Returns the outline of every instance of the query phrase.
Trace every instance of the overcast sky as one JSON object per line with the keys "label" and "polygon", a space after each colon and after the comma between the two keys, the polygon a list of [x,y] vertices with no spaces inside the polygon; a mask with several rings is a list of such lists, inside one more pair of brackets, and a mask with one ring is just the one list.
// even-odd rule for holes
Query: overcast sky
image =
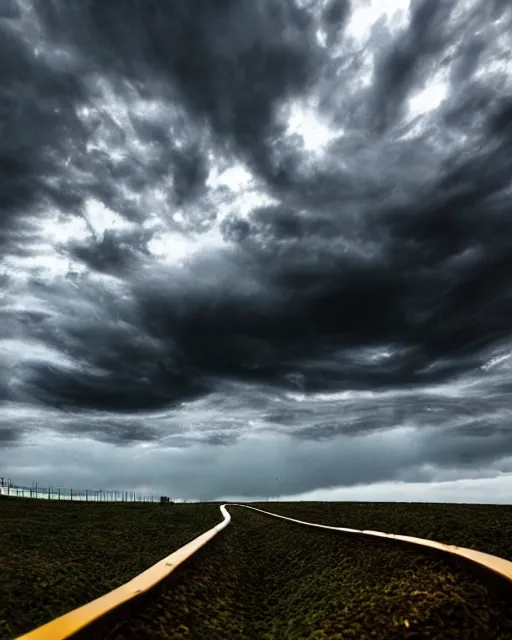
{"label": "overcast sky", "polygon": [[0,0],[0,474],[18,483],[157,492],[183,499],[286,498],[510,502],[512,487],[512,9],[508,0],[168,0]]}

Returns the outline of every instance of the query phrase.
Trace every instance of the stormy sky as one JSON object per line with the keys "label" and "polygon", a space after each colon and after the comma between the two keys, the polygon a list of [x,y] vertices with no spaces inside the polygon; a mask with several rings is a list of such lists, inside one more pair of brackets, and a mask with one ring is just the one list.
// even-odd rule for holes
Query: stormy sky
{"label": "stormy sky", "polygon": [[512,6],[505,0],[0,0],[0,474],[16,482],[159,492],[182,499],[259,498],[307,498],[511,502],[512,481]]}

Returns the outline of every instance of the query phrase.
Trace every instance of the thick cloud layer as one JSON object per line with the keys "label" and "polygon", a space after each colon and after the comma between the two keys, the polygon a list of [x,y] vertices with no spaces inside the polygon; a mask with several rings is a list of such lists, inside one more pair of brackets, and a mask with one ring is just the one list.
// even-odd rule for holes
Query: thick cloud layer
{"label": "thick cloud layer", "polygon": [[[424,465],[451,469],[463,479],[472,467],[490,469],[512,454],[509,432],[512,283],[512,8],[502,0],[401,0],[395,3],[306,0],[174,0],[0,0],[0,464],[7,465],[15,451],[59,437],[76,437],[117,447],[202,448],[218,461],[216,483],[207,482],[191,459],[186,482],[198,496],[243,495],[229,487],[237,482],[249,498],[270,491],[261,475],[222,462],[255,433],[286,439],[288,452],[280,444],[281,496],[331,487],[394,480],[425,480]],[[357,464],[335,473],[318,463],[316,446],[326,442],[341,453],[352,447]],[[370,465],[367,453],[392,428],[398,434]],[[410,454],[395,452],[405,431]]]}

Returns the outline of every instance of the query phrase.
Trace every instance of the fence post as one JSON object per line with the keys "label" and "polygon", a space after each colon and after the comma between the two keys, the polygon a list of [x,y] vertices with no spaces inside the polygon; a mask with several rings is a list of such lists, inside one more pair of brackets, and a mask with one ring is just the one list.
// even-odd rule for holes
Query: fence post
{"label": "fence post", "polygon": [[73,491],[74,490],[70,489],[70,498],[72,502],[73,499]]}
{"label": "fence post", "polygon": [[51,486],[49,486],[48,489],[48,498],[50,501],[51,491]]}
{"label": "fence post", "polygon": [[59,486],[58,491],[58,500],[62,499],[61,498],[61,490]]}
{"label": "fence post", "polygon": [[88,502],[88,490],[85,490],[85,501]]}

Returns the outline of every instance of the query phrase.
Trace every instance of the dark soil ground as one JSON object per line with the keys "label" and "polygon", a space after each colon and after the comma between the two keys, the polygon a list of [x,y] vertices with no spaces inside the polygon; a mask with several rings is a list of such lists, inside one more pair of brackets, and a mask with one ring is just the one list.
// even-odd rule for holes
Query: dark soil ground
{"label": "dark soil ground", "polygon": [[[512,611],[484,583],[439,561],[386,546],[322,533],[232,506],[233,522],[198,559],[176,573],[163,593],[109,636],[109,640],[136,638],[210,639],[363,638],[421,638],[493,640],[512,639]],[[222,520],[218,504],[176,505],[49,502],[15,498],[0,498],[0,640],[10,639],[91,600],[116,587]],[[474,548],[512,559],[512,507],[501,506],[375,503],[262,503],[259,508],[312,522],[414,535]]]}
{"label": "dark soil ground", "polygon": [[512,561],[512,505],[439,504],[433,503],[361,503],[353,502],[309,503],[305,502],[293,503],[265,503],[251,503],[254,507],[302,520],[328,525],[359,529],[366,529],[425,538],[448,544],[453,544],[486,552]]}
{"label": "dark soil ground", "polygon": [[7,640],[28,631],[96,598],[128,581],[159,560],[171,553],[219,522],[221,518],[218,505],[209,504],[164,505],[148,503],[93,503],[0,497],[0,640]]}
{"label": "dark soil ground", "polygon": [[[232,507],[233,523],[194,566],[184,569],[170,587],[147,607],[126,620],[107,640],[127,640],[131,638],[166,639],[252,639],[257,640],[371,638],[380,640],[410,638],[493,640],[512,638],[512,609],[477,579],[447,565],[443,562],[385,546],[330,533],[323,533]],[[280,505],[264,505],[273,512],[288,510]],[[288,513],[298,515],[290,505]]]}

